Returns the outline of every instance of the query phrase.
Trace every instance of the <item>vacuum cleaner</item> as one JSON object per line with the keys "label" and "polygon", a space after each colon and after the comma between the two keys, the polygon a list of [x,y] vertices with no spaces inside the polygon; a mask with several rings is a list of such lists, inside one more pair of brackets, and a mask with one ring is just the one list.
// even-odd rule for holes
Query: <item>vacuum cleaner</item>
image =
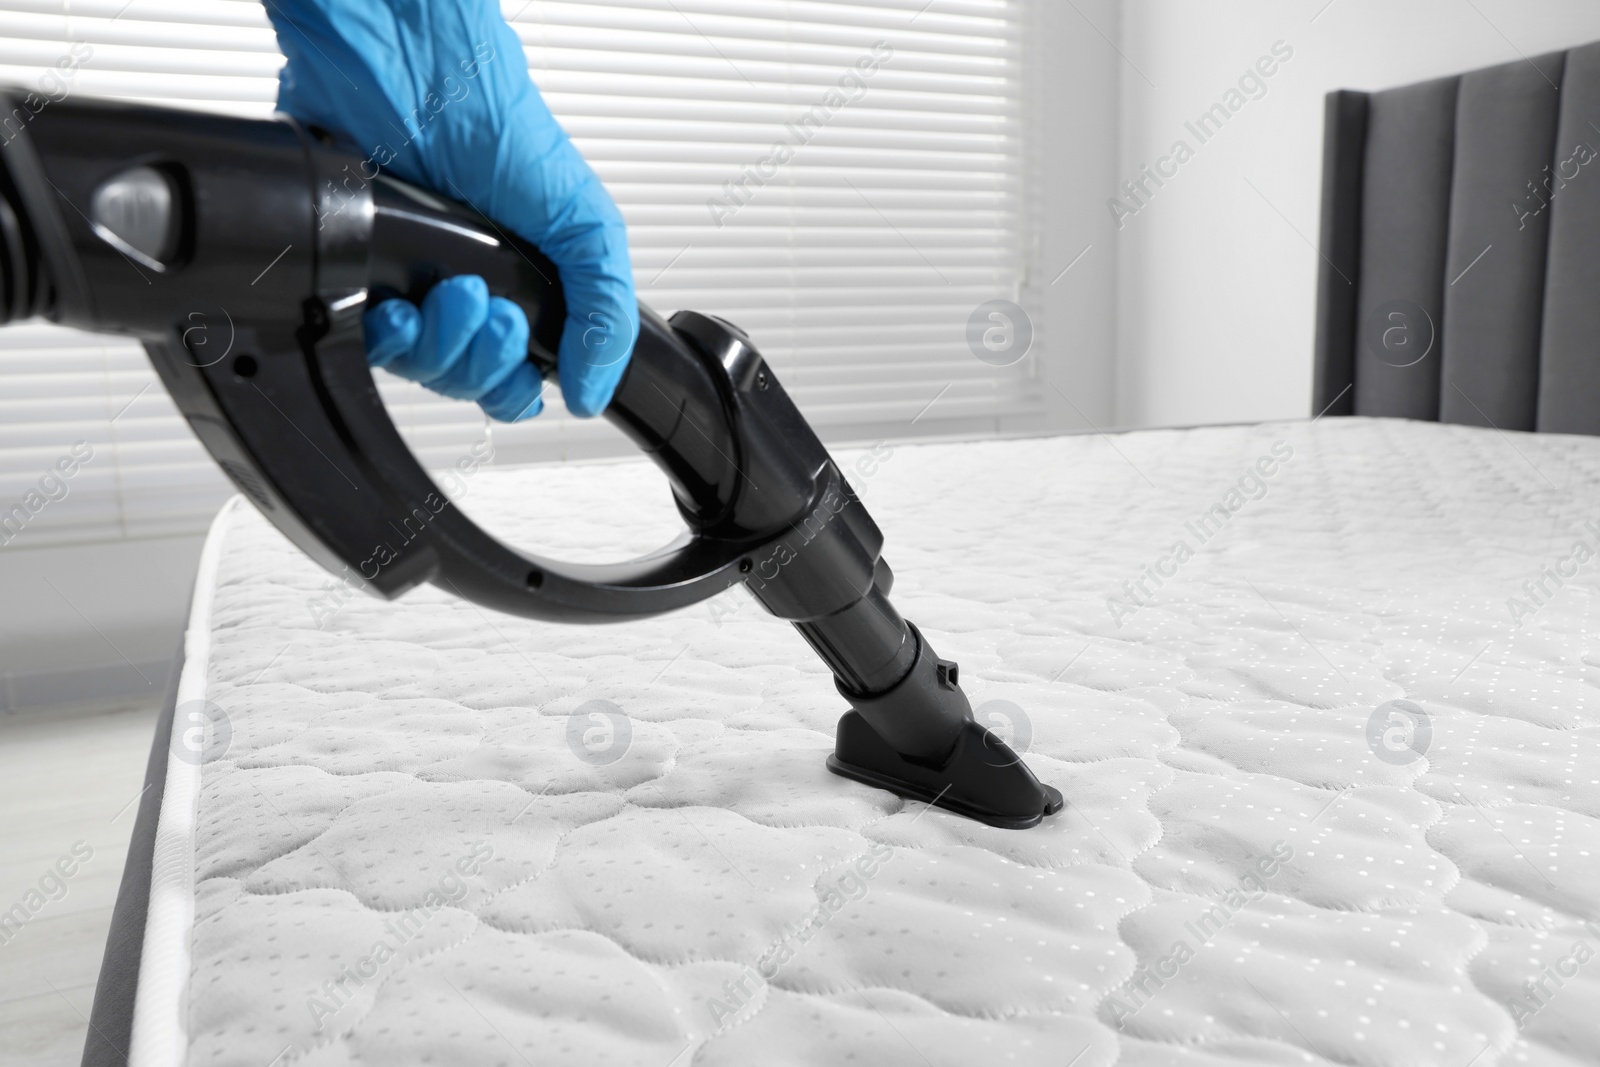
{"label": "vacuum cleaner", "polygon": [[884,536],[749,336],[721,318],[688,310],[665,319],[641,304],[637,346],[605,415],[664,473],[687,530],[668,546],[625,564],[583,565],[543,558],[502,544],[450,503],[409,450],[383,406],[365,356],[361,315],[368,304],[396,296],[418,301],[445,276],[475,273],[526,313],[531,329],[528,359],[550,376],[566,313],[556,269],[537,249],[464,206],[381,174],[337,134],[282,117],[264,121],[105,101],[49,101],[34,111],[0,93],[0,323],[40,316],[62,325],[137,338],[197,437],[233,483],[291,541],[330,571],[380,597],[394,598],[425,581],[496,612],[565,623],[625,622],[680,609],[742,582],[770,613],[791,623],[830,669],[845,705],[828,768],[840,775],[1003,828],[1029,828],[1063,807],[1060,791],[1041,784],[1017,754],[973,719],[956,663],[942,658],[889,600],[894,574],[881,556]]}

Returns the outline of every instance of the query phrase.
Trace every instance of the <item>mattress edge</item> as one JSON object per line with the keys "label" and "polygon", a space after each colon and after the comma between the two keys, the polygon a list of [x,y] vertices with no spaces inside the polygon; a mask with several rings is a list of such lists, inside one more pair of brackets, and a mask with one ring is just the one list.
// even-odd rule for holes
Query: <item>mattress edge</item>
{"label": "mattress edge", "polygon": [[[149,895],[138,977],[134,995],[128,1062],[131,1067],[166,1067],[184,1062],[187,1056],[187,992],[191,967],[191,941],[194,913],[194,834],[201,775],[201,764],[180,759],[168,759],[152,847]],[[211,615],[223,545],[243,498],[236,496],[224,504],[211,524],[200,555],[183,646],[183,667],[175,690],[174,709],[205,699],[210,658]],[[167,737],[156,740],[171,747],[173,732],[183,728],[184,716],[175,711]]]}

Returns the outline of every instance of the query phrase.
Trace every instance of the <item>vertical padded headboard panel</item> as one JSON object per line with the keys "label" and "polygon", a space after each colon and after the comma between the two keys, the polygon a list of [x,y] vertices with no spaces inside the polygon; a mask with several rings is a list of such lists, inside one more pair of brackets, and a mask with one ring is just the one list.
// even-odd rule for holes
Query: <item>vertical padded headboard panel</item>
{"label": "vertical padded headboard panel", "polygon": [[1535,429],[1549,212],[1518,215],[1529,182],[1541,182],[1553,160],[1563,55],[1559,53],[1463,74],[1457,99],[1454,178],[1448,202],[1450,218],[1443,323],[1443,364],[1438,417],[1440,421],[1530,431]]}
{"label": "vertical padded headboard panel", "polygon": [[1569,51],[1562,80],[1562,103],[1553,167],[1516,201],[1521,211],[1532,211],[1546,200],[1550,228],[1536,429],[1543,432],[1600,435],[1600,42]]}
{"label": "vertical padded headboard panel", "polygon": [[[1320,248],[1322,255],[1318,285],[1314,380],[1318,383],[1313,410],[1318,414],[1350,415],[1354,412],[1352,389],[1346,384],[1354,381],[1353,359],[1357,341],[1354,334],[1358,293],[1362,175],[1362,153],[1340,150],[1344,144],[1364,144],[1368,119],[1368,94],[1343,90],[1327,94],[1325,109]],[[1323,395],[1322,382],[1341,383]]]}
{"label": "vertical padded headboard panel", "polygon": [[[1452,77],[1372,94],[1369,99],[1362,183],[1359,272],[1354,361],[1354,413],[1436,420],[1439,412],[1438,326],[1442,323],[1445,255],[1454,149],[1458,79]],[[1426,321],[1419,321],[1414,308],[1420,308]]]}
{"label": "vertical padded headboard panel", "polygon": [[1372,93],[1338,90],[1327,99],[1313,411],[1339,415],[1374,415],[1600,435],[1600,46],[1596,43],[1448,78]]}

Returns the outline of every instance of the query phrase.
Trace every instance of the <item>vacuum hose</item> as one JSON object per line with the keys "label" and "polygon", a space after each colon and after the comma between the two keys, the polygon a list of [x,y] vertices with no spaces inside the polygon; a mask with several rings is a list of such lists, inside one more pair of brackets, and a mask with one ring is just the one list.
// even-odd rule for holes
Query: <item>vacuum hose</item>
{"label": "vacuum hose", "polygon": [[894,577],[881,557],[882,533],[748,336],[724,320],[688,311],[666,320],[642,305],[634,353],[605,414],[666,474],[687,531],[673,544],[630,563],[580,566],[504,546],[453,506],[412,456],[383,407],[365,360],[360,316],[369,303],[396,296],[419,301],[437,281],[455,274],[481,274],[493,293],[518,303],[531,323],[529,359],[550,375],[566,314],[556,268],[536,249],[465,206],[392,179],[333,134],[286,120],[258,121],[106,102],[68,101],[38,112],[0,145],[0,322],[40,315],[67,326],[139,338],[180,411],[226,474],[284,534],[330,570],[380,596],[394,597],[425,580],[496,611],[582,624],[645,617],[684,607],[740,582],[773,614],[790,621],[833,672],[839,693],[855,709],[842,720],[832,770],[1001,825],[1029,826],[1060,806],[1060,793],[1041,785],[1004,744],[974,724],[955,664],[940,659],[888,600]]}

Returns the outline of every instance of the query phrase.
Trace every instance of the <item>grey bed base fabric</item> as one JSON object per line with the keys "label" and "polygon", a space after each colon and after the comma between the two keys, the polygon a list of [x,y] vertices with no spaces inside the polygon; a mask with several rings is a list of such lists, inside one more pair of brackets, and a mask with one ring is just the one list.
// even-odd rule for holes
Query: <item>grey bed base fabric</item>
{"label": "grey bed base fabric", "polygon": [[162,710],[156,723],[140,801],[97,984],[83,1056],[82,1067],[119,1067],[127,1063],[151,880],[153,848],[165,779],[177,690],[184,660],[182,646],[177,652]]}
{"label": "grey bed base fabric", "polygon": [[1377,92],[1336,91],[1327,97],[1313,412],[1409,418],[1529,431],[1600,435],[1600,241],[1600,48],[1599,42],[1454,76]]}

